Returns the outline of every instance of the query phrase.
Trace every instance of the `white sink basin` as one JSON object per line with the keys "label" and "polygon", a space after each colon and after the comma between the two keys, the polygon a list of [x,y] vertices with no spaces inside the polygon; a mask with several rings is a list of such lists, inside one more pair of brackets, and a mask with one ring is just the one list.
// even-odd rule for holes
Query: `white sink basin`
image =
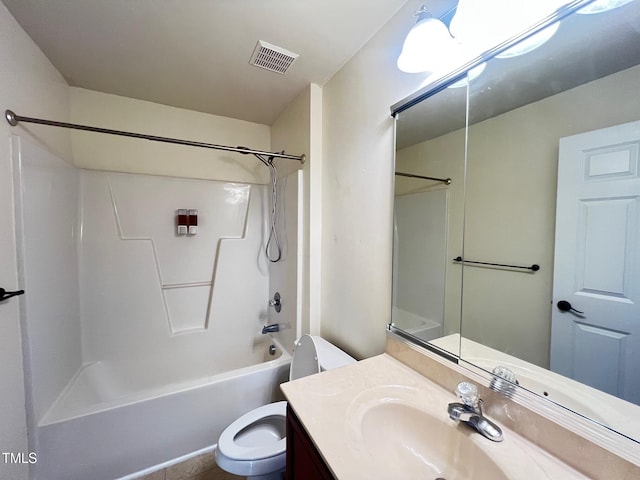
{"label": "white sink basin", "polygon": [[469,434],[474,435],[478,434],[458,428],[453,421],[445,421],[432,415],[425,411],[406,404],[394,401],[383,401],[372,406],[365,411],[360,421],[363,445],[373,459],[390,457],[403,466],[403,475],[413,476],[413,478],[459,480],[486,478],[497,480],[508,480],[507,476],[495,462],[471,440]]}

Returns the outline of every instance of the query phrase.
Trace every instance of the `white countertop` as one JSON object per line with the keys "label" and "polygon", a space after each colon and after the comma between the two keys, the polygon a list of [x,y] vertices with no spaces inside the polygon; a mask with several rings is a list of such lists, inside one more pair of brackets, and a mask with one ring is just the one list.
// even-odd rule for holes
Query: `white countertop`
{"label": "white countertop", "polygon": [[[369,429],[365,434],[360,423],[370,405],[396,401],[397,397],[418,409],[426,409],[446,428],[458,429],[466,442],[466,449],[473,445],[473,450],[487,455],[503,472],[503,478],[528,480],[545,479],[583,479],[587,478],[522,437],[500,425],[504,433],[504,441],[497,443],[490,441],[463,424],[457,424],[448,418],[447,404],[456,401],[455,396],[387,354],[383,354],[348,366],[328,371],[283,384],[281,387],[289,403],[300,419],[327,464],[338,480],[416,479],[416,471],[404,466],[407,452],[412,453],[410,442],[421,441],[423,435],[426,442],[437,442],[428,431],[416,431],[417,436],[407,440],[395,438],[383,455],[375,455],[365,446],[372,435],[379,435]],[[419,458],[424,461],[426,478],[430,478],[429,473],[435,471],[449,480],[484,480],[474,473],[456,477],[450,472],[438,472],[438,465],[430,464],[429,459]],[[459,462],[478,462],[478,455],[452,443],[444,447],[456,454]],[[394,425],[388,425],[388,432],[380,432],[381,438],[393,438]],[[413,468],[420,463],[411,458]]]}

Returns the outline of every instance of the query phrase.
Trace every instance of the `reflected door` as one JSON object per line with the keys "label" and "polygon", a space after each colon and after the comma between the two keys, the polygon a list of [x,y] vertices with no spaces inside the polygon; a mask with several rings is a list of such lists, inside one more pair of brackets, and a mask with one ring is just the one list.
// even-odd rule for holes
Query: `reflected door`
{"label": "reflected door", "polygon": [[560,139],[559,149],[553,303],[552,309],[551,370],[619,397],[640,404],[640,254],[640,178],[638,174],[638,152],[640,144],[640,121],[589,132]]}

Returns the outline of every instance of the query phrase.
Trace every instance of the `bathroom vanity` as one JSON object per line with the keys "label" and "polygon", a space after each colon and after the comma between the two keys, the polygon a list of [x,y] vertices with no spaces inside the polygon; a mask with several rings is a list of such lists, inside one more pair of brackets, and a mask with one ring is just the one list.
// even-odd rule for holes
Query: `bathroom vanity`
{"label": "bathroom vanity", "polygon": [[286,431],[287,445],[286,449],[287,453],[285,480],[293,480],[302,478],[308,480],[332,480],[335,478],[311,439],[309,435],[293,410],[289,405],[287,411]]}
{"label": "bathroom vanity", "polygon": [[[482,378],[394,335],[389,332],[386,353],[348,366],[286,383],[280,386],[289,402],[287,478],[324,479],[412,479],[416,478],[497,479],[573,479],[602,478],[631,479],[640,477],[640,467],[607,452],[583,439],[579,442],[568,432],[487,388]],[[456,401],[452,386],[463,379],[478,384],[488,417],[500,425],[504,434],[503,442],[492,442],[465,425],[452,421],[447,414],[447,404]]]}

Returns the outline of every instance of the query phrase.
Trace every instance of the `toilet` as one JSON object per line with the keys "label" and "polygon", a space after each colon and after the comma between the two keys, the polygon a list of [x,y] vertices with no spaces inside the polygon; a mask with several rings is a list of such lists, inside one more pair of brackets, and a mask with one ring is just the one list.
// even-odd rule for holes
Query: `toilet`
{"label": "toilet", "polygon": [[[216,462],[220,468],[230,473],[256,480],[281,480],[286,461],[286,401],[281,401],[259,407],[241,416],[227,427],[220,436],[215,453]],[[295,380],[309,375],[357,362],[352,357],[319,336],[303,335],[296,344],[290,368],[289,380]]]}

